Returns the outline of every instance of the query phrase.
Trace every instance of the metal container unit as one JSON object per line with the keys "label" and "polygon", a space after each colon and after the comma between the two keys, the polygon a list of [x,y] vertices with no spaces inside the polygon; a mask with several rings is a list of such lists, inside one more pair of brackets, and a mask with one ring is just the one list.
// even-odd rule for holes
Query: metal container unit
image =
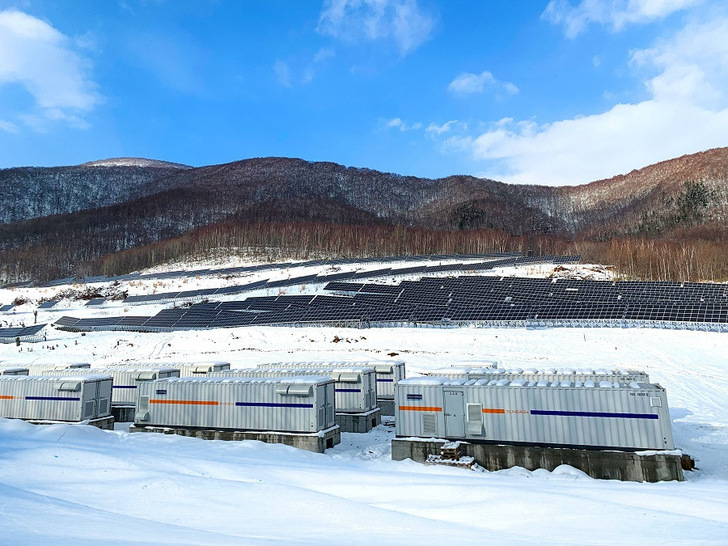
{"label": "metal container unit", "polygon": [[108,375],[87,375],[53,376],[0,376],[0,416],[10,418],[75,422],[109,416],[112,391],[112,378]]}
{"label": "metal container unit", "polygon": [[27,367],[31,376],[38,375],[43,375],[49,372],[61,370],[75,370],[80,374],[87,374],[90,367],[90,363],[68,363],[64,364],[42,363],[29,363],[22,366]]}
{"label": "metal container unit", "polygon": [[213,372],[229,370],[230,368],[230,363],[221,361],[212,361],[208,362],[184,363],[173,363],[168,365],[170,366],[179,369],[180,377],[195,377],[206,376]]}
{"label": "metal container unit", "polygon": [[334,426],[334,381],[325,376],[300,376],[280,378],[218,377],[160,379],[139,384],[135,425],[148,426],[190,427],[213,429],[292,432],[305,433],[319,432]]}
{"label": "metal container unit", "polygon": [[0,364],[0,375],[25,375],[25,376],[29,375],[29,369],[22,367],[4,367]]}
{"label": "metal container unit", "polygon": [[455,379],[486,379],[498,381],[504,379],[511,381],[521,379],[528,381],[582,381],[616,381],[626,383],[636,382],[641,383],[649,383],[649,375],[645,372],[634,370],[608,369],[559,369],[551,368],[540,370],[532,368],[525,369],[517,368],[508,369],[498,368],[480,368],[454,367],[428,371],[425,375]]}
{"label": "metal container unit", "polygon": [[662,450],[674,449],[674,445],[665,390],[658,385],[650,384],[599,382],[535,382],[499,380],[493,384],[487,380],[450,379],[441,377],[421,377],[402,380],[397,387],[395,404],[396,434],[401,437],[418,437],[460,439],[478,442],[529,444],[552,446],[631,450],[657,449]]}
{"label": "metal container unit", "polygon": [[[179,377],[181,372],[176,368],[155,367],[141,368],[137,368],[121,366],[116,366],[107,368],[92,368],[91,371],[96,374],[110,375],[113,379],[112,398],[111,402],[112,406],[135,406],[137,397],[136,391],[140,382],[148,381],[172,377]],[[60,371],[48,372],[44,375],[72,375],[74,371],[62,370]]]}
{"label": "metal container unit", "polygon": [[369,367],[335,368],[322,368],[296,368],[292,369],[274,368],[237,369],[219,372],[212,372],[209,377],[284,377],[313,375],[326,376],[335,381],[335,412],[359,413],[370,411],[377,407],[376,379],[374,369]]}
{"label": "metal container unit", "polygon": [[109,368],[125,367],[130,368],[173,368],[179,370],[179,377],[197,377],[206,376],[213,371],[221,371],[230,369],[230,363],[222,361],[181,362],[170,362],[169,361],[140,361],[118,362],[106,364]]}
{"label": "metal container unit", "polygon": [[396,361],[381,360],[364,360],[362,361],[343,361],[321,362],[286,362],[259,364],[258,368],[266,369],[270,368],[285,369],[302,369],[323,367],[328,368],[336,368],[369,367],[374,368],[377,388],[377,399],[394,399],[394,388],[398,381],[405,378],[405,362],[400,360]]}

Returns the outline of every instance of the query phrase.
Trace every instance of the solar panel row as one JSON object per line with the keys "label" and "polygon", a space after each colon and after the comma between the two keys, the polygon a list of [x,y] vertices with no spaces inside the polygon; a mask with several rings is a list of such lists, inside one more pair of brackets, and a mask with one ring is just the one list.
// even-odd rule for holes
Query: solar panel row
{"label": "solar panel row", "polygon": [[[366,263],[384,263],[418,261],[467,260],[484,260],[502,258],[513,258],[520,257],[521,253],[492,253],[465,255],[422,255],[359,258],[328,260],[318,260],[299,262],[287,262],[271,264],[262,264],[251,266],[232,267],[217,269],[206,268],[193,270],[183,270],[167,272],[142,274],[137,273],[111,277],[103,276],[88,277],[82,278],[70,277],[59,279],[43,284],[42,286],[55,286],[75,283],[110,282],[115,281],[130,280],[169,279],[183,277],[211,275],[221,276],[263,271],[274,271],[282,269],[317,266],[321,265],[332,266]],[[571,261],[578,261],[578,258]]]}

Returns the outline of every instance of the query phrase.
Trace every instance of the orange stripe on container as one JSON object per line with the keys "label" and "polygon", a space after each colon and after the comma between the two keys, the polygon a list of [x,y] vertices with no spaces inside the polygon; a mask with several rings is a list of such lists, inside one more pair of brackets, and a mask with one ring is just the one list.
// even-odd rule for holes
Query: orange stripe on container
{"label": "orange stripe on container", "polygon": [[441,412],[443,408],[439,407],[416,406],[399,406],[399,411],[422,411],[437,412]]}
{"label": "orange stripe on container", "polygon": [[182,400],[161,400],[151,399],[148,403],[157,404],[171,404],[194,405],[212,405],[214,406],[219,405],[219,401],[204,401]]}
{"label": "orange stripe on container", "polygon": [[484,408],[481,413],[494,414],[504,414],[506,410],[502,409],[498,409]]}
{"label": "orange stripe on container", "polygon": [[14,397],[9,395],[0,395],[0,399],[5,400],[10,400],[14,399]]}

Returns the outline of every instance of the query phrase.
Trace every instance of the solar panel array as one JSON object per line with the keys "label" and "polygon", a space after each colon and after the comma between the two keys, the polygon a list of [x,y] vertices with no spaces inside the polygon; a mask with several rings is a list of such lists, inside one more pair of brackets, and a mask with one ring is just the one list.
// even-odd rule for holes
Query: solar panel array
{"label": "solar panel array", "polygon": [[508,258],[523,256],[518,252],[500,252],[468,255],[421,255],[378,257],[325,260],[318,260],[298,262],[287,262],[215,269],[209,268],[143,274],[135,273],[120,276],[68,277],[48,282],[41,285],[47,287],[78,283],[106,282],[138,280],[155,280],[181,278],[186,277],[216,275],[223,276],[257,272],[317,266],[331,266],[374,263],[386,263],[416,261],[434,261],[466,259],[485,259]]}
{"label": "solar panel array", "polygon": [[22,342],[32,342],[40,340],[40,334],[47,324],[38,324],[28,327],[4,328],[0,328],[0,343],[12,343],[18,340]]}
{"label": "solar panel array", "polygon": [[403,281],[396,285],[334,281],[324,287],[328,294],[253,297],[235,301],[199,303],[186,308],[164,310],[152,317],[111,317],[84,319],[63,318],[55,324],[63,328],[82,331],[112,329],[154,331],[263,325],[344,325],[361,327],[424,324],[441,326],[474,324],[485,326],[646,326],[728,329],[728,286],[719,284],[654,282],[621,282],[507,277],[462,276],[453,278],[425,277],[417,281]]}
{"label": "solar panel array", "polygon": [[[281,288],[309,284],[325,284],[331,281],[357,279],[369,279],[393,276],[395,277],[410,274],[429,274],[439,272],[481,271],[498,267],[517,265],[524,265],[530,263],[557,263],[577,262],[580,256],[533,256],[529,257],[517,256],[503,257],[493,255],[490,259],[478,262],[458,262],[433,266],[424,265],[399,268],[383,268],[365,271],[355,271],[322,275],[311,274],[276,280],[261,280],[246,284],[225,287],[178,292],[171,292],[146,295],[130,296],[124,300],[124,304],[135,305],[162,303],[169,303],[181,301],[198,301],[223,296],[240,294],[259,289]],[[439,256],[441,260],[447,258],[451,259],[455,256]],[[309,266],[317,262],[305,262]]]}

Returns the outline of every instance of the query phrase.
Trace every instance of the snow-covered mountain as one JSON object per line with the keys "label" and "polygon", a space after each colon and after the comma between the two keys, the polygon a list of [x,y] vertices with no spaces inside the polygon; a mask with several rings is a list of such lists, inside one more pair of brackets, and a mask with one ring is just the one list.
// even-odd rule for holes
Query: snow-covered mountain
{"label": "snow-covered mountain", "polygon": [[79,167],[146,167],[161,168],[184,169],[193,168],[189,166],[177,163],[143,158],[125,157],[111,158],[83,163]]}

